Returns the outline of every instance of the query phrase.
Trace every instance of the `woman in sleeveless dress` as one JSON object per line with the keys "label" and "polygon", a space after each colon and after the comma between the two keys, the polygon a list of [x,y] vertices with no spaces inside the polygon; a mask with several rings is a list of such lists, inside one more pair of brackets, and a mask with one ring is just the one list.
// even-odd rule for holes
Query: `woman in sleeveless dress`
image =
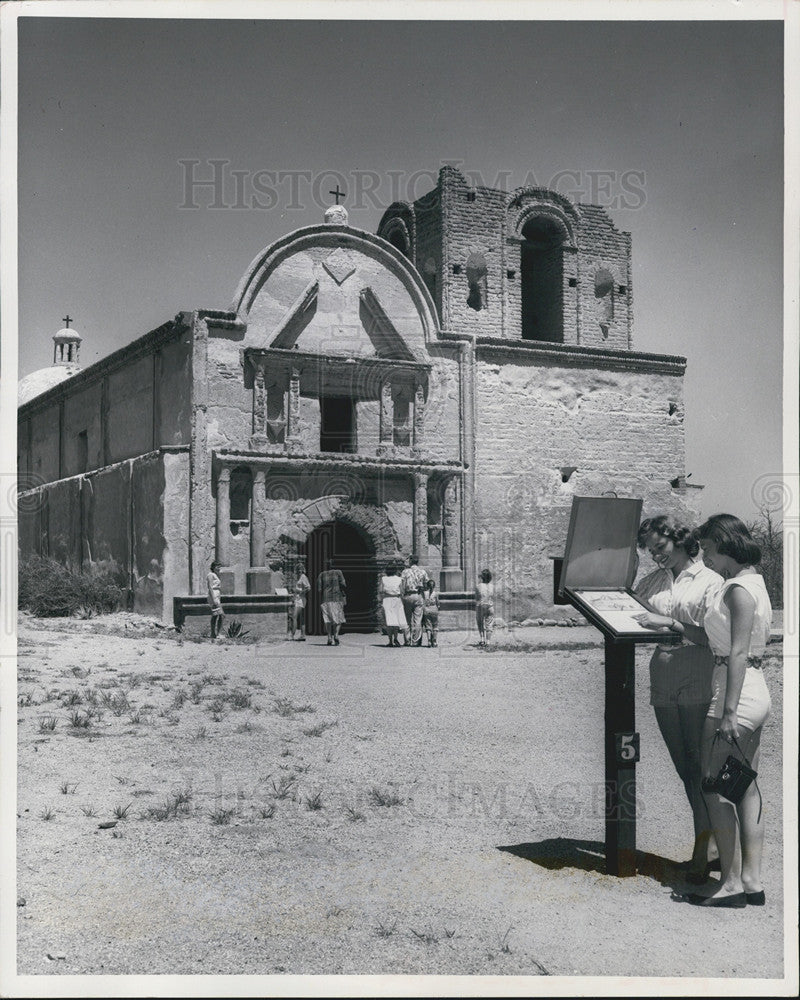
{"label": "woman in sleeveless dress", "polygon": [[[720,514],[710,518],[696,530],[706,566],[720,574],[725,581],[706,612],[703,625],[716,660],[712,676],[712,698],[702,732],[701,759],[704,798],[720,856],[721,878],[682,898],[697,906],[735,908],[766,903],[761,878],[764,831],[761,791],[753,781],[737,805],[704,785],[718,775],[729,754],[747,760],[756,773],[759,768],[761,730],[770,713],[771,699],[763,674],[763,657],[770,634],[772,608],[763,578],[754,568],[761,560],[761,552],[743,522],[732,515]],[[671,622],[671,629],[685,635],[685,628],[678,622]]]}
{"label": "woman in sleeveless dress", "polygon": [[[697,530],[706,565],[720,573],[726,581],[706,615],[704,626],[716,661],[712,681],[712,699],[704,729],[701,756],[704,778],[713,780],[730,753],[746,760],[758,772],[762,726],[770,714],[771,702],[763,671],[763,658],[770,633],[772,610],[763,577],[753,568],[760,562],[761,552],[744,524],[733,515],[721,514],[710,518]],[[688,897],[691,903],[704,906],[739,907],[766,903],[761,878],[764,831],[761,791],[754,781],[736,806],[713,790],[705,794],[721,860],[721,880]]]}

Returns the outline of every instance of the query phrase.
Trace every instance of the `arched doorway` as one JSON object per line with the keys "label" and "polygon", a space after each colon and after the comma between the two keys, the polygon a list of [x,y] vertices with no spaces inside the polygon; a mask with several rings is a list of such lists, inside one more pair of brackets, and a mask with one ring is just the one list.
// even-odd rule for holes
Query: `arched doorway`
{"label": "arched doorway", "polygon": [[347,589],[347,601],[345,607],[346,624],[341,631],[372,632],[377,626],[377,594],[378,576],[374,545],[364,532],[344,521],[334,520],[322,524],[309,534],[301,550],[306,559],[307,573],[311,586],[307,604],[307,632],[312,635],[324,634],[317,584],[318,575],[326,568],[328,558],[334,560],[334,567],[340,569],[344,575]]}

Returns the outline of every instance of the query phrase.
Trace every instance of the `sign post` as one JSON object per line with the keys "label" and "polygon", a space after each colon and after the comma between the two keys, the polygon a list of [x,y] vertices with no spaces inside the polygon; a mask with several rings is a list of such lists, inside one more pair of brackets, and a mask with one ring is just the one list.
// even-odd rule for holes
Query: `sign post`
{"label": "sign post", "polygon": [[669,643],[681,641],[674,633],[656,632],[643,628],[634,617],[649,609],[630,591],[637,568],[636,542],[642,507],[641,499],[595,497],[574,497],[558,592],[604,634],[605,643],[605,840],[607,873],[623,877],[636,875],[636,764],[640,758],[640,740],[635,728],[635,648],[638,643]]}

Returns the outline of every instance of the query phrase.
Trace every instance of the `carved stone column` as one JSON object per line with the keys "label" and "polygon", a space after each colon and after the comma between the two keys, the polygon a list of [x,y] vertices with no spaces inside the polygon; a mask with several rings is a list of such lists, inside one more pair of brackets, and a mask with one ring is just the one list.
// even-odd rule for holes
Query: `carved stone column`
{"label": "carved stone column", "polygon": [[263,439],[266,443],[267,431],[267,413],[268,395],[265,383],[265,374],[263,366],[259,365],[256,369],[254,377],[253,406],[253,425],[252,434],[255,439]]}
{"label": "carved stone column", "polygon": [[413,417],[413,434],[412,447],[413,453],[417,455],[421,454],[424,444],[424,424],[425,402],[425,391],[423,382],[418,382],[415,386]]}
{"label": "carved stone column", "polygon": [[442,555],[443,566],[440,577],[440,590],[445,591],[461,591],[464,586],[464,576],[461,566],[461,539],[460,534],[461,515],[459,502],[458,479],[455,475],[447,480],[444,488],[442,506],[442,516],[443,532]]}
{"label": "carved stone column", "polygon": [[424,566],[427,561],[428,553],[428,516],[427,491],[428,475],[421,473],[413,473],[414,490],[413,505],[413,528],[414,550],[418,558],[420,565]]}
{"label": "carved stone column", "polygon": [[230,468],[221,468],[217,478],[216,517],[216,561],[220,564],[217,573],[220,579],[222,593],[229,594],[234,593],[234,573],[229,567],[230,511]]}
{"label": "carved stone column", "polygon": [[246,588],[248,594],[257,594],[268,593],[271,575],[269,569],[266,565],[265,510],[266,493],[265,489],[266,469],[260,468],[255,470],[253,477],[250,529],[250,566],[246,575]]}
{"label": "carved stone column", "polygon": [[296,452],[301,450],[301,442],[299,434],[300,394],[300,369],[292,368],[289,381],[286,444],[289,452]]}
{"label": "carved stone column", "polygon": [[391,455],[394,451],[394,412],[391,380],[387,378],[381,383],[380,404],[380,423],[378,455]]}

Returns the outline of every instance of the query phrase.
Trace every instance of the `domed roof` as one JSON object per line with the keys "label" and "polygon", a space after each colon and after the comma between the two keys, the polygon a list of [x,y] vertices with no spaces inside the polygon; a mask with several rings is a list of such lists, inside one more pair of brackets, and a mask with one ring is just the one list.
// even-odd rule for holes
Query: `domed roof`
{"label": "domed roof", "polygon": [[[30,373],[22,378],[18,384],[18,405],[21,406],[31,400],[81,371],[81,366],[76,363],[68,363],[40,369]],[[65,332],[74,333],[70,330]]]}
{"label": "domed roof", "polygon": [[70,342],[81,342],[82,338],[76,330],[68,327],[63,327],[52,337],[56,343]]}

